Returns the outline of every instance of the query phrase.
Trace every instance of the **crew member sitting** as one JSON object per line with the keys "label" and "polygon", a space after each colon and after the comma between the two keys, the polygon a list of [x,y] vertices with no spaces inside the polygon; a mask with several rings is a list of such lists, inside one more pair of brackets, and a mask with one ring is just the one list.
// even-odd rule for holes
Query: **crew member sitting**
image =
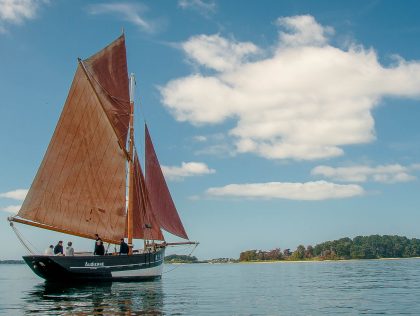
{"label": "crew member sitting", "polygon": [[47,255],[53,255],[54,253],[53,251],[54,247],[55,246],[51,245],[45,250],[44,254]]}
{"label": "crew member sitting", "polygon": [[74,248],[72,246],[72,242],[70,241],[69,240],[68,245],[66,248],[65,255],[68,256],[74,256]]}

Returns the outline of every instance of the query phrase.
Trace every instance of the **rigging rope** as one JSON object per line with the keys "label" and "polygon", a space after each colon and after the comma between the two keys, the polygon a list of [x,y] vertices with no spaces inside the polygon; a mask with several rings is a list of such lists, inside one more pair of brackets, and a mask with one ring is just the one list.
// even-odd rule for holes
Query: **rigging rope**
{"label": "rigging rope", "polygon": [[11,221],[10,224],[10,225],[15,233],[18,239],[24,247],[26,250],[28,254],[32,255],[36,253],[36,252],[40,253],[39,252],[33,244],[28,241],[28,242],[35,250],[35,252],[30,248],[29,247],[25,242],[22,236],[19,232],[15,226]]}
{"label": "rigging rope", "polygon": [[[173,271],[183,265],[184,264],[180,264],[171,269],[167,271],[162,272],[162,274],[165,274]],[[192,250],[188,255],[189,256],[191,256],[193,252],[194,252],[198,245],[199,244],[194,244],[194,246]]]}

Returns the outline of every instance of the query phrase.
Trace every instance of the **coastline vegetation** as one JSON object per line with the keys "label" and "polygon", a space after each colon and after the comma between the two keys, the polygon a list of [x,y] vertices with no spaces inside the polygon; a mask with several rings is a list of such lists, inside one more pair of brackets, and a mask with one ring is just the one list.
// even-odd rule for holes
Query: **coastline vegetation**
{"label": "coastline vegetation", "polygon": [[[410,239],[404,236],[390,235],[371,235],[369,236],[358,236],[352,239],[347,237],[336,240],[323,242],[314,246],[310,245],[306,246],[300,245],[293,251],[286,249],[282,250],[278,248],[266,251],[262,250],[248,250],[240,253],[239,259],[227,258],[220,258],[205,260],[198,260],[196,256],[171,254],[165,257],[165,263],[175,264],[182,263],[227,263],[250,262],[289,261],[311,261],[334,260],[365,259],[407,258],[414,257],[420,257],[420,239],[414,238]],[[24,260],[0,260],[0,264],[23,264]]]}
{"label": "coastline vegetation", "polygon": [[175,254],[171,255],[165,256],[164,261],[166,263],[198,263],[198,259],[194,256],[184,255],[178,255]]}
{"label": "coastline vegetation", "polygon": [[239,260],[230,258],[218,258],[206,260],[199,260],[194,256],[186,255],[182,255],[172,254],[174,255],[169,255],[165,257],[164,262],[167,263],[171,264],[186,263],[209,263],[213,264],[220,263],[235,263],[239,262]]}
{"label": "coastline vegetation", "polygon": [[0,260],[0,264],[23,264],[26,263],[22,260]]}
{"label": "coastline vegetation", "polygon": [[336,240],[323,242],[314,246],[308,245],[309,246],[299,245],[293,252],[289,249],[284,249],[283,251],[279,248],[267,251],[257,250],[248,250],[240,253],[239,262],[277,261],[285,260],[290,261],[315,260],[333,260],[366,259],[399,258],[420,257],[420,239],[403,237],[395,235],[371,235],[369,236],[358,236],[352,239],[347,237]]}

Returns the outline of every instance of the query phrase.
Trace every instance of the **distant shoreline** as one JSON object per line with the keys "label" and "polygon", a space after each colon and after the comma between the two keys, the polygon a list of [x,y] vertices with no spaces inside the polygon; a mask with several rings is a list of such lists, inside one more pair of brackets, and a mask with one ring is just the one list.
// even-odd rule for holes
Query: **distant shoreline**
{"label": "distant shoreline", "polygon": [[264,264],[269,263],[302,263],[333,262],[341,262],[362,261],[376,261],[397,260],[418,259],[420,259],[420,257],[397,257],[395,258],[373,258],[351,259],[336,259],[314,260],[266,260],[244,261],[237,262],[240,264],[247,264],[260,263]]}
{"label": "distant shoreline", "polygon": [[22,260],[0,260],[0,264],[23,264],[26,263]]}
{"label": "distant shoreline", "polygon": [[381,258],[359,259],[336,259],[314,260],[263,260],[247,261],[215,262],[211,262],[212,259],[195,262],[167,262],[164,264],[172,264],[176,265],[183,264],[259,264],[282,263],[305,263],[340,262],[364,261],[374,261],[399,260],[416,259],[420,259],[420,257],[397,257],[393,258]]}
{"label": "distant shoreline", "polygon": [[[334,262],[341,262],[364,261],[386,261],[414,259],[420,259],[420,257],[397,257],[395,258],[382,258],[360,259],[337,259],[315,260],[269,260],[241,261],[237,261],[223,262],[211,261],[215,259],[213,259],[194,262],[166,262],[165,264],[179,265],[182,264],[259,264],[282,263],[311,263]],[[22,260],[0,260],[0,264],[23,264],[26,263]]]}
{"label": "distant shoreline", "polygon": [[359,259],[337,259],[315,260],[266,260],[244,261],[218,262],[210,261],[213,259],[194,262],[166,262],[165,264],[181,265],[182,264],[259,264],[282,263],[306,263],[339,262],[365,261],[374,261],[399,260],[416,259],[420,259],[420,257],[397,257],[395,258],[381,258]]}

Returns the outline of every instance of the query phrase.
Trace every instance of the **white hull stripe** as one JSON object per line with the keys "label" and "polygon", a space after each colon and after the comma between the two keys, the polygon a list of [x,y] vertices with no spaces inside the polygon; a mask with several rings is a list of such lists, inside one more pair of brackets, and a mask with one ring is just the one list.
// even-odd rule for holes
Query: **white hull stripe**
{"label": "white hull stripe", "polygon": [[141,277],[147,277],[160,276],[162,275],[163,265],[159,265],[151,268],[141,269],[132,270],[116,271],[111,271],[112,277],[136,277],[134,276]]}
{"label": "white hull stripe", "polygon": [[150,263],[134,264],[121,265],[103,266],[98,266],[92,267],[88,266],[76,267],[68,267],[71,269],[96,269],[109,268],[128,267],[134,267],[138,266],[139,267],[151,264],[153,264],[157,263],[160,267],[163,260],[158,260],[160,261],[150,261]]}

